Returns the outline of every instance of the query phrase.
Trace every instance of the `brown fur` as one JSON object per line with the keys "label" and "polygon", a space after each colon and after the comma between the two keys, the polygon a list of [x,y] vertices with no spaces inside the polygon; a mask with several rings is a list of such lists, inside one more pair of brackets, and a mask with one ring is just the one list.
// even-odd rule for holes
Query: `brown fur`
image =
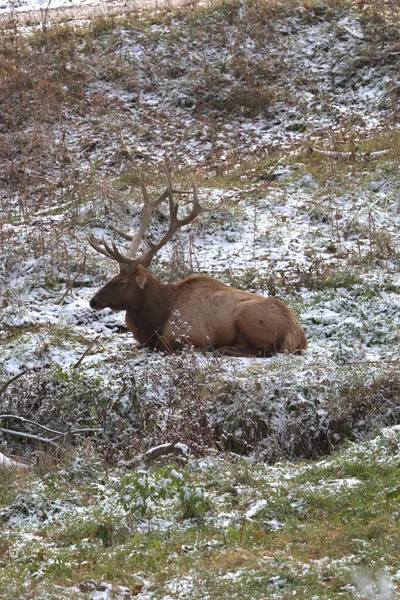
{"label": "brown fur", "polygon": [[213,347],[218,353],[234,356],[250,356],[267,357],[279,352],[299,352],[307,347],[306,337],[293,311],[278,299],[261,297],[253,293],[234,289],[213,278],[206,276],[193,276],[185,280],[163,285],[147,272],[141,264],[133,274],[120,266],[120,274],[109,281],[90,301],[91,307],[98,310],[108,307],[115,310],[125,310],[127,326],[141,345],[160,350],[173,350],[186,343],[197,347]]}

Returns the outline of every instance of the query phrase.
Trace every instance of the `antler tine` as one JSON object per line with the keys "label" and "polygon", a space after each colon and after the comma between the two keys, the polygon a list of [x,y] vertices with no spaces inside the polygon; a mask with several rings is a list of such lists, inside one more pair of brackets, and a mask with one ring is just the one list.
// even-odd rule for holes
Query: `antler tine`
{"label": "antler tine", "polygon": [[142,171],[139,171],[139,178],[140,186],[142,191],[145,207],[147,206],[151,207],[151,211],[158,207],[167,197],[167,189],[155,200],[151,201],[148,194],[147,190],[145,186],[144,179]]}
{"label": "antler tine", "polygon": [[125,255],[122,254],[116,245],[112,240],[112,249],[103,237],[101,243],[102,245],[98,244],[94,239],[93,235],[91,233],[88,238],[90,244],[96,251],[113,260],[114,260],[120,264],[122,263],[130,266],[134,268],[138,263]]}
{"label": "antler tine", "polygon": [[200,205],[198,195],[198,190],[194,179],[192,175],[192,185],[194,201],[193,203],[199,212],[199,213],[203,210],[201,206]]}
{"label": "antler tine", "polygon": [[111,253],[112,253],[115,258],[118,262],[123,262],[129,265],[129,261],[127,260],[127,256],[122,254],[117,246],[113,240],[111,240],[112,247],[112,251],[110,248],[107,243],[103,237],[103,244],[106,249]]}
{"label": "antler tine", "polygon": [[178,190],[173,189],[172,184],[169,173],[165,165],[164,164],[164,169],[167,181],[168,189],[167,187],[170,204],[170,214],[172,214],[172,206],[178,206],[178,203],[175,204],[173,201],[173,194],[193,194],[193,207],[190,213],[184,219],[178,220],[178,226],[180,227],[188,223],[193,219],[204,210],[201,208],[198,197],[198,191],[193,176],[192,179],[192,191]]}
{"label": "antler tine", "polygon": [[147,190],[145,185],[144,180],[143,172],[140,169],[139,171],[139,179],[140,189],[141,187],[144,203],[145,205],[149,204],[151,202],[149,198]]}
{"label": "antler tine", "polygon": [[175,204],[173,199],[173,195],[174,191],[173,192],[172,184],[168,170],[165,164],[164,165],[164,172],[167,182],[167,189],[166,191],[168,196],[169,204],[170,216],[171,220],[176,206],[176,215],[177,217],[178,207],[178,203]]}
{"label": "antler tine", "polygon": [[[137,254],[140,244],[143,240],[153,212],[167,197],[167,191],[164,191],[155,201],[151,201],[146,187],[144,181],[143,173],[139,170],[139,181],[143,197],[144,206],[141,218],[141,223],[139,231],[134,235],[130,237],[128,233],[121,236],[131,242],[131,246],[127,252],[126,257],[132,258]],[[120,231],[116,231],[121,235]]]}
{"label": "antler tine", "polygon": [[88,237],[89,244],[91,245],[93,249],[94,249],[98,252],[103,254],[104,255],[106,254],[104,250],[94,241],[94,237],[93,234],[89,234]]}
{"label": "antler tine", "polygon": [[122,254],[121,253],[119,249],[114,242],[115,241],[111,241],[111,243],[112,247],[111,248],[103,236],[102,238],[102,244],[107,253],[108,256],[114,260],[120,263],[122,262],[125,263],[129,264],[127,260],[126,261],[126,256]]}
{"label": "antler tine", "polygon": [[197,187],[192,176],[192,182],[193,190],[192,188],[193,198],[193,207],[188,216],[187,217],[178,221],[179,227],[186,225],[190,222],[204,210],[201,206],[199,202],[198,193]]}
{"label": "antler tine", "polygon": [[98,252],[99,252],[108,258],[112,258],[113,260],[117,260],[113,252],[109,246],[108,246],[103,237],[102,242],[103,246],[102,246],[96,242],[92,233],[89,236],[89,244]]}
{"label": "antler tine", "polygon": [[112,226],[115,232],[127,241],[131,242],[131,245],[127,252],[126,256],[130,258],[135,256],[144,237],[152,214],[155,209],[167,198],[168,194],[166,189],[156,200],[151,201],[146,187],[144,181],[143,173],[139,169],[139,182],[142,193],[144,206],[141,219],[141,224],[139,230],[136,234],[132,235],[114,226]]}
{"label": "antler tine", "polygon": [[119,235],[124,239],[127,241],[132,241],[134,238],[134,236],[123,231],[113,225],[112,224],[112,229]]}

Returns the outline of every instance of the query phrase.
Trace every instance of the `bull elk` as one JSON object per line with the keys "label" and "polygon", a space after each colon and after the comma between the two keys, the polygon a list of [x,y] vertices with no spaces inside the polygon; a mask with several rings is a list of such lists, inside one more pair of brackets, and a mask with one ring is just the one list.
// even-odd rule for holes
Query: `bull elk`
{"label": "bull elk", "polygon": [[[161,283],[147,271],[155,255],[172,237],[177,230],[192,221],[202,212],[195,183],[191,192],[174,190],[167,171],[167,189],[156,199],[151,202],[141,174],[140,182],[144,203],[141,225],[136,235],[131,236],[114,227],[116,232],[131,243],[129,250],[123,255],[114,242],[108,243],[104,239],[98,244],[91,235],[88,240],[94,249],[119,264],[119,274],[112,278],[89,302],[92,309],[101,310],[107,307],[116,311],[126,311],[126,322],[129,329],[140,344],[149,348],[166,351],[174,351],[186,344],[196,347],[212,348],[216,353],[233,356],[268,357],[278,352],[299,352],[306,348],[307,343],[305,335],[292,309],[278,299],[262,297],[250,292],[237,290],[209,276],[195,275],[181,281],[165,284]],[[144,236],[153,211],[166,199],[169,203],[169,228],[157,243],[152,243]],[[175,194],[193,194],[192,207],[186,218],[178,219],[178,203],[173,200]],[[139,246],[144,239],[148,247],[147,251],[137,256]]]}

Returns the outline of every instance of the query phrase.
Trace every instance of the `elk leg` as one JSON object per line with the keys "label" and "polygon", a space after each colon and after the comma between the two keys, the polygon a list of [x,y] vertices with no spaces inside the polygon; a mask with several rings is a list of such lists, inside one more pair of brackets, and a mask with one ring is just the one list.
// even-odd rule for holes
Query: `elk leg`
{"label": "elk leg", "polygon": [[251,338],[251,335],[246,335],[239,329],[233,345],[225,346],[216,349],[215,353],[222,355],[241,357],[256,357],[265,358],[270,357],[277,352],[277,348],[270,344],[266,344],[265,347],[260,347],[256,340]]}
{"label": "elk leg", "polygon": [[266,357],[264,350],[261,350],[251,343],[247,337],[239,330],[234,341],[234,344],[221,347],[217,349],[218,353],[229,356],[244,357]]}
{"label": "elk leg", "polygon": [[214,346],[210,345],[203,345],[195,347],[197,348],[195,349],[204,353],[214,353],[216,350]]}
{"label": "elk leg", "polygon": [[219,356],[223,355],[240,357],[261,356],[259,351],[256,349],[251,347],[244,338],[239,340],[241,342],[234,346],[232,345],[228,345],[216,348],[212,345],[200,346],[196,349],[206,352],[210,352],[215,356]]}

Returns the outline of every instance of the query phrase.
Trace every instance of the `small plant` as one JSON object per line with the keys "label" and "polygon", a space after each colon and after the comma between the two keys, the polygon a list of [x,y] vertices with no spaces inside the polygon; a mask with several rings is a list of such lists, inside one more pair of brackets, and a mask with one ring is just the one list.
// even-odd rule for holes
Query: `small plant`
{"label": "small plant", "polygon": [[208,509],[208,505],[204,498],[204,490],[199,486],[191,483],[187,473],[168,467],[151,472],[144,470],[124,476],[121,482],[121,501],[125,509],[148,521],[149,531],[151,526],[151,518],[155,516],[159,503],[168,500],[179,500],[183,519],[200,519]]}

